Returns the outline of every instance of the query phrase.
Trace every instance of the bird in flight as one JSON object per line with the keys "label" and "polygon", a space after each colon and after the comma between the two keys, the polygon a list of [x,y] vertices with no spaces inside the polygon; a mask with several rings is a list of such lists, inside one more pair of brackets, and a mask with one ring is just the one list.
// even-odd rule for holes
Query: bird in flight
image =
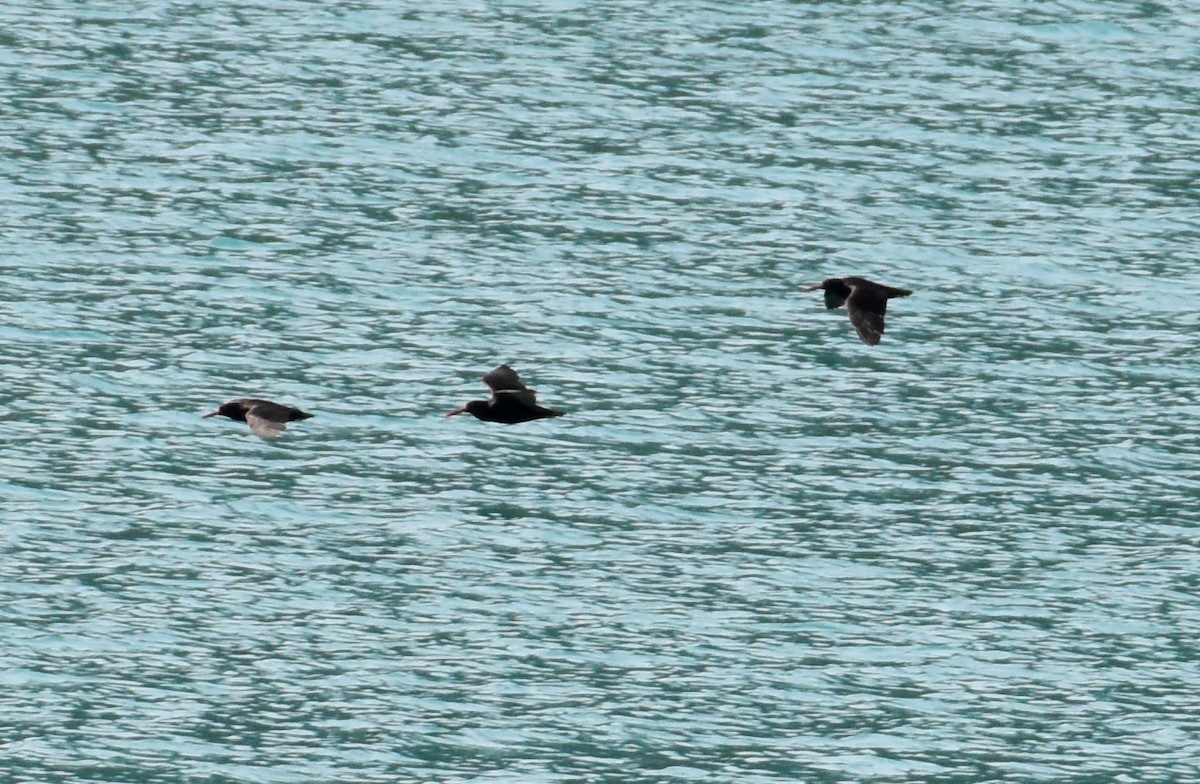
{"label": "bird in flight", "polygon": [[493,392],[490,400],[474,400],[448,413],[447,417],[469,412],[479,420],[512,424],[545,418],[563,416],[564,412],[545,408],[537,404],[534,390],[529,389],[521,382],[517,372],[506,364],[502,364],[481,378]]}
{"label": "bird in flight", "polygon": [[296,408],[261,399],[244,398],[226,402],[213,411],[203,416],[203,418],[222,416],[240,422],[246,422],[252,431],[261,438],[268,439],[276,437],[283,433],[288,422],[306,419],[314,416]]}
{"label": "bird in flight", "polygon": [[879,343],[885,328],[884,319],[888,299],[912,295],[911,290],[892,287],[870,281],[860,277],[829,278],[815,285],[802,290],[807,292],[823,289],[826,307],[831,310],[845,304],[852,324],[863,343],[874,346]]}

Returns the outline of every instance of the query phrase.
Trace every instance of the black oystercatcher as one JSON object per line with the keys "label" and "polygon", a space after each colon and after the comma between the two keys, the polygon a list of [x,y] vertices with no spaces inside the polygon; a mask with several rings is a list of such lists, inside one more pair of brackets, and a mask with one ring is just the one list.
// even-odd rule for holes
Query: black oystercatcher
{"label": "black oystercatcher", "polygon": [[502,364],[481,378],[491,389],[493,394],[490,400],[474,400],[448,413],[447,417],[469,412],[479,420],[512,424],[545,418],[563,416],[564,412],[548,409],[537,405],[534,390],[526,388],[515,371],[506,364]]}
{"label": "black oystercatcher", "polygon": [[286,429],[286,423],[311,418],[313,415],[296,408],[261,399],[238,399],[222,404],[219,408],[202,417],[224,416],[233,420],[246,422],[254,433],[265,439],[277,437]]}
{"label": "black oystercatcher", "polygon": [[885,329],[884,320],[888,298],[910,296],[913,291],[888,286],[870,281],[860,277],[828,278],[821,283],[802,290],[807,292],[824,289],[825,304],[829,310],[845,304],[852,324],[863,342],[869,345],[878,345]]}

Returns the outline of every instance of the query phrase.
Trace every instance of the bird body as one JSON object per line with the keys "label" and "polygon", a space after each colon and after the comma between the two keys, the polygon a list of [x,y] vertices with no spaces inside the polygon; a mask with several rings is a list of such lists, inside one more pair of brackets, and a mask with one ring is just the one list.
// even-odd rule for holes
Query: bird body
{"label": "bird body", "polygon": [[852,324],[861,340],[868,345],[877,345],[880,341],[885,328],[884,321],[888,299],[912,295],[911,290],[897,288],[873,282],[864,278],[852,277],[826,279],[822,283],[803,289],[808,292],[823,289],[827,309],[835,309],[845,304]]}
{"label": "bird body", "polygon": [[277,438],[285,429],[288,422],[311,418],[313,415],[296,408],[261,399],[245,398],[227,402],[203,417],[223,416],[239,422],[246,422],[254,433],[264,439]]}
{"label": "bird body", "polygon": [[507,365],[503,364],[483,376],[483,381],[492,389],[492,397],[488,400],[474,400],[448,413],[447,417],[469,412],[479,420],[512,424],[546,418],[563,416],[564,412],[548,409],[537,404],[535,391],[527,388],[520,380],[517,372]]}

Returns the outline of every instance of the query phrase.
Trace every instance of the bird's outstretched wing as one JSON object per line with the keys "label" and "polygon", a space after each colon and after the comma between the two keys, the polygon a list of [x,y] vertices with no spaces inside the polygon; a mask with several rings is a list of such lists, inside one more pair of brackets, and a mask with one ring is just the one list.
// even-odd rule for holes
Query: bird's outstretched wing
{"label": "bird's outstretched wing", "polygon": [[536,405],[536,398],[535,391],[527,388],[520,380],[518,373],[506,364],[502,364],[484,376],[483,381],[493,390],[493,396],[490,403],[493,407],[517,404],[531,407]]}
{"label": "bird's outstretched wing", "polygon": [[267,419],[259,415],[252,409],[246,413],[246,421],[252,431],[261,438],[268,439],[276,437],[283,433],[286,429],[285,423]]}
{"label": "bird's outstretched wing", "polygon": [[505,405],[518,404],[528,407],[532,407],[536,406],[536,395],[534,391],[523,387],[520,389],[503,389],[495,390],[490,404],[494,407]]}
{"label": "bird's outstretched wing", "polygon": [[481,378],[493,392],[498,392],[512,390],[524,390],[525,388],[516,371],[506,364],[502,364],[485,375]]}
{"label": "bird's outstretched wing", "polygon": [[886,300],[880,304],[878,310],[870,310],[860,307],[848,306],[849,318],[862,342],[872,346],[879,344],[885,328],[884,319],[884,314],[886,307]]}

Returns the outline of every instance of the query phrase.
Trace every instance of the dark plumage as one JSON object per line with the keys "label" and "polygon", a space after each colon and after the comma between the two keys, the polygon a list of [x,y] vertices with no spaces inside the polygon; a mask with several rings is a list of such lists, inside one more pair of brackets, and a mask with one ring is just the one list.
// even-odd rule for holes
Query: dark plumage
{"label": "dark plumage", "polygon": [[563,416],[564,412],[548,409],[537,405],[535,391],[524,386],[516,372],[506,364],[502,364],[481,378],[490,387],[493,393],[490,400],[474,400],[448,413],[447,417],[469,412],[479,420],[511,424],[551,417]]}
{"label": "dark plumage", "polygon": [[823,289],[827,309],[834,309],[845,304],[852,324],[861,340],[868,345],[878,345],[885,329],[884,320],[888,298],[911,296],[912,291],[888,286],[858,277],[825,279],[822,283],[803,289],[807,292]]}
{"label": "dark plumage", "polygon": [[207,414],[203,418],[222,416],[241,422],[246,422],[254,433],[265,439],[277,437],[286,429],[286,423],[311,418],[313,415],[296,408],[261,399],[238,399],[223,404],[217,409]]}

